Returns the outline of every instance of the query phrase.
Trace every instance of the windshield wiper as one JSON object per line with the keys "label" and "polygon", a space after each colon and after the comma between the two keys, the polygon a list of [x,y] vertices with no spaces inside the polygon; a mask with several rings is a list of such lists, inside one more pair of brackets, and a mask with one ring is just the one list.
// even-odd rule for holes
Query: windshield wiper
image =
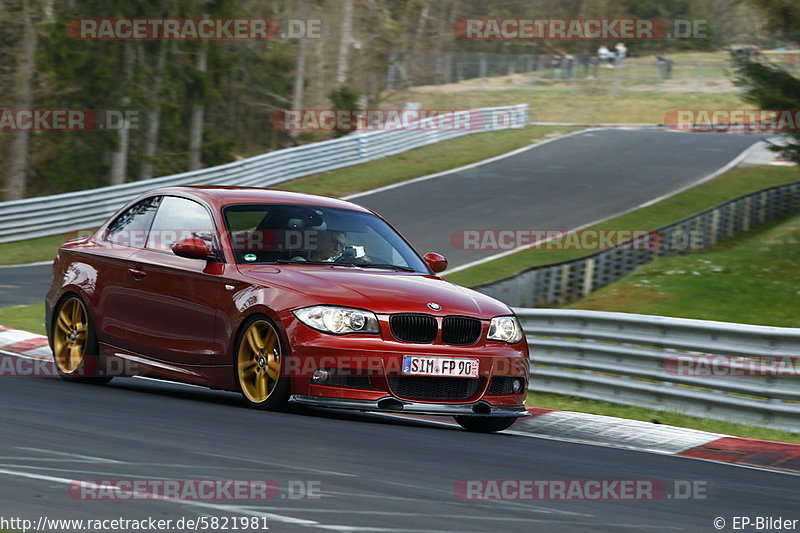
{"label": "windshield wiper", "polygon": [[410,267],[391,264],[367,263],[362,264],[352,264],[355,266],[365,268],[373,268],[392,269],[409,272],[417,272],[415,269]]}
{"label": "windshield wiper", "polygon": [[336,265],[337,263],[326,261],[299,260],[277,259],[277,260],[269,262],[269,264],[285,264],[308,265]]}
{"label": "windshield wiper", "polygon": [[398,265],[390,264],[368,263],[339,262],[337,261],[296,261],[284,259],[277,259],[266,264],[285,264],[308,265],[317,265],[340,266],[370,268],[390,269],[409,272],[417,272],[414,268]]}

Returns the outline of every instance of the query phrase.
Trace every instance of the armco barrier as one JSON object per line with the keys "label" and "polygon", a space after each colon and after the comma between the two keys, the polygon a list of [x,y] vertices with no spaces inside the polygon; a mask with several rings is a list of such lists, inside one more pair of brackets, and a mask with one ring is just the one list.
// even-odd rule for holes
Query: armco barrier
{"label": "armco barrier", "polygon": [[356,133],[336,139],[274,151],[232,163],[153,179],[88,190],[0,203],[0,244],[95,227],[126,202],[139,194],[158,187],[184,185],[271,186],[288,180],[354,165],[467,134],[525,126],[529,120],[528,104],[518,105],[457,111],[456,114],[469,114],[472,120],[478,113],[482,119],[469,121],[479,126],[471,129],[434,129],[425,125],[434,118],[422,120],[418,128],[385,130]]}
{"label": "armco barrier", "polygon": [[[536,309],[516,309],[527,335],[532,352],[530,391],[556,393],[717,419],[800,432],[800,328],[783,328],[656,316],[580,310]],[[741,362],[754,362],[759,355],[767,365],[784,360],[783,370],[796,374],[778,377],[757,372],[731,372],[727,376],[724,366],[711,373],[684,371],[676,362],[678,358],[698,357],[700,361],[714,360],[715,356],[741,357]],[[709,370],[701,365],[693,370]]]}
{"label": "armco barrier", "polygon": [[705,249],[765,222],[785,217],[800,211],[800,181],[790,184],[764,189],[727,202],[656,230],[660,242],[651,249],[624,249],[624,246],[599,252],[566,262],[531,268],[511,277],[475,287],[478,291],[491,296],[515,307],[542,307],[566,304],[582,297],[629,274],[639,267],[660,257],[689,253],[686,246],[674,246],[678,236],[693,236],[693,244]]}

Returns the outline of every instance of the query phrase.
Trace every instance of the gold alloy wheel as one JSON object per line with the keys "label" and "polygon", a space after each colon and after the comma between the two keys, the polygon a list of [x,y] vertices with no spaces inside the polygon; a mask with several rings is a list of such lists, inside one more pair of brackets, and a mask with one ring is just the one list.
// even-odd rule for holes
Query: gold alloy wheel
{"label": "gold alloy wheel", "polygon": [[85,306],[79,298],[71,297],[63,303],[55,319],[56,323],[53,329],[54,357],[58,369],[65,374],[71,374],[79,368],[86,354],[88,327],[88,316]]}
{"label": "gold alloy wheel", "polygon": [[270,322],[263,320],[259,320],[252,323],[246,330],[239,343],[237,358],[238,378],[243,393],[250,402],[257,404],[265,402],[275,391],[280,378],[282,358],[280,345],[277,332]]}

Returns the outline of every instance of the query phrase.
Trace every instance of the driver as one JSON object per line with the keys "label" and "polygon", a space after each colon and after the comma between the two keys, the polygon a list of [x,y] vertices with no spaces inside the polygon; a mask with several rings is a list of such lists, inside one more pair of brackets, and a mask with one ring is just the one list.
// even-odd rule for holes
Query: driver
{"label": "driver", "polygon": [[345,232],[333,230],[322,230],[317,232],[317,239],[316,248],[310,255],[310,259],[314,261],[321,261],[332,262],[340,258],[344,251],[346,246],[346,239]]}
{"label": "driver", "polygon": [[316,243],[311,247],[310,252],[307,258],[301,255],[292,256],[292,261],[297,261],[334,262],[341,258],[345,254],[346,246],[345,232],[332,230],[317,230],[313,232],[316,236]]}

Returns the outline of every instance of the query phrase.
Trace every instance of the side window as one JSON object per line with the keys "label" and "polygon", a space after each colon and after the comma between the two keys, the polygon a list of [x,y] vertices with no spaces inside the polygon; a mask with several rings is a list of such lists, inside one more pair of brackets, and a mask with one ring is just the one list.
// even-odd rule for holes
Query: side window
{"label": "side window", "polygon": [[138,202],[120,215],[108,226],[105,236],[106,240],[117,245],[143,248],[147,238],[147,234],[162,197],[156,196]]}
{"label": "side window", "polygon": [[154,218],[147,242],[147,248],[166,251],[171,251],[171,246],[178,240],[188,238],[200,238],[206,240],[213,251],[217,249],[214,224],[210,215],[202,205],[189,199],[171,196],[164,197]]}

